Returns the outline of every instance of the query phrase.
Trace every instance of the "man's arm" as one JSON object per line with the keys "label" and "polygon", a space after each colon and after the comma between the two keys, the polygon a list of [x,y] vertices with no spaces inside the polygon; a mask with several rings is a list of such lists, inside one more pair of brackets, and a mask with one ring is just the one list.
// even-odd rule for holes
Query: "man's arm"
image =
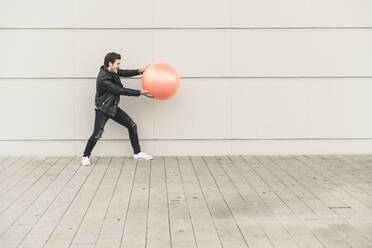
{"label": "man's arm", "polygon": [[118,75],[121,77],[130,77],[142,74],[139,69],[131,70],[126,70],[118,69]]}
{"label": "man's arm", "polygon": [[102,80],[101,83],[102,87],[107,90],[117,95],[137,96],[139,96],[141,95],[141,91],[139,90],[127,88],[121,87],[120,86],[115,84],[110,80]]}

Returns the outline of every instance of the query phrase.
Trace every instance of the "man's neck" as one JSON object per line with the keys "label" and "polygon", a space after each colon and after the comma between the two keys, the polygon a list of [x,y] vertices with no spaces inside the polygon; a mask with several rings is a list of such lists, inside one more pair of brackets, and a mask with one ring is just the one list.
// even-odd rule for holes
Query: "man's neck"
{"label": "man's neck", "polygon": [[114,73],[116,72],[112,71],[109,67],[106,67],[109,72]]}

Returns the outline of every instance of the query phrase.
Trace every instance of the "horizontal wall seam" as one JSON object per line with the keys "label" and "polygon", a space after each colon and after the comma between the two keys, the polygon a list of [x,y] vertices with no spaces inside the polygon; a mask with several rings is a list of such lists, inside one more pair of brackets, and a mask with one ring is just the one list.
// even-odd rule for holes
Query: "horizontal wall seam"
{"label": "horizontal wall seam", "polygon": [[[145,138],[141,139],[140,137],[140,140],[151,141],[302,141],[309,140],[307,141],[329,140],[341,140],[339,141],[346,140],[371,140],[372,142],[372,138],[272,138],[254,139],[256,138],[250,139],[225,139],[221,138],[211,139],[147,139]],[[33,142],[34,141],[40,142],[41,141],[86,141],[89,139],[0,139],[0,142],[29,141]],[[130,139],[106,139],[102,138],[99,140],[104,141],[126,141]]]}
{"label": "horizontal wall seam", "polygon": [[[197,76],[199,77],[185,76],[179,78],[184,79],[252,79],[279,79],[284,78],[282,79],[291,78],[321,78],[319,79],[326,78],[372,78],[372,74],[371,76],[227,76],[229,77],[221,76]],[[62,80],[69,79],[77,80],[84,79],[96,79],[96,77],[0,77],[0,80],[4,80],[31,79],[64,79]],[[139,79],[142,77],[132,77],[129,79]],[[124,78],[127,80],[130,78]]]}
{"label": "horizontal wall seam", "polygon": [[294,27],[129,27],[115,28],[93,27],[56,27],[52,28],[48,27],[0,27],[0,30],[259,30],[272,29],[277,30],[277,29],[281,30],[302,29],[372,29],[372,26],[333,26],[335,27],[327,26],[320,27],[310,26],[298,26]]}

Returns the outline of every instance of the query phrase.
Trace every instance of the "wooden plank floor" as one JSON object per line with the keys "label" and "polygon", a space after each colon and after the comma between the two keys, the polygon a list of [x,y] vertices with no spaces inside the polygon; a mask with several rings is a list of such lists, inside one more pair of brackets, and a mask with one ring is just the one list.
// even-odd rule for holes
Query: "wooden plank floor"
{"label": "wooden plank floor", "polygon": [[238,156],[172,157],[156,157],[151,161],[137,161],[127,157],[91,157],[92,166],[80,166],[80,157],[0,157],[0,248],[20,247],[24,248],[37,247],[72,247],[76,248],[97,247],[195,248],[294,247],[358,247],[372,247],[372,155],[313,155],[261,156],[242,155]]}

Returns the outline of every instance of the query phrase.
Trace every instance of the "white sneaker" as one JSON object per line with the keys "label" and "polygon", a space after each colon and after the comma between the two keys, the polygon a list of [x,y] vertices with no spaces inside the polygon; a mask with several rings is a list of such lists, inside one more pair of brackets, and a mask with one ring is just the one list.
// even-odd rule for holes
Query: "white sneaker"
{"label": "white sneaker", "polygon": [[150,160],[154,158],[152,156],[147,154],[143,152],[139,152],[141,153],[134,154],[134,159],[139,160]]}
{"label": "white sneaker", "polygon": [[87,166],[90,165],[89,157],[87,156],[83,156],[81,162],[81,163],[83,166]]}

